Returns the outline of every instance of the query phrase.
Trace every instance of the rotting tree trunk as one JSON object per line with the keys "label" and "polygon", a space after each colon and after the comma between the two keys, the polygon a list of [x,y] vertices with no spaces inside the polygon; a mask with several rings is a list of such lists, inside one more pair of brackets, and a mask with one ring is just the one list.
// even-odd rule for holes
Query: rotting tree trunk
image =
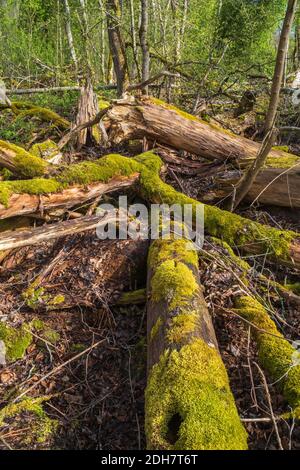
{"label": "rotting tree trunk", "polygon": [[61,208],[66,210],[70,208],[92,200],[108,193],[133,186],[138,180],[139,174],[134,174],[128,177],[122,176],[117,176],[106,183],[100,182],[82,186],[73,186],[59,192],[38,194],[19,193],[13,193],[9,198],[7,206],[0,204],[0,220],[19,215],[25,215],[37,213],[42,213]]}
{"label": "rotting tree trunk", "polygon": [[[113,125],[110,134],[111,142],[115,144],[132,139],[144,138],[186,151],[210,160],[231,161],[246,164],[257,156],[260,144],[234,134],[215,125],[207,123],[196,117],[154,98],[144,98],[134,103],[115,102],[106,115]],[[269,157],[282,158],[291,155],[279,150],[272,150]]]}
{"label": "rotting tree trunk", "polygon": [[[80,126],[85,123],[94,119],[98,115],[99,111],[97,96],[94,92],[92,84],[90,79],[88,79],[87,82],[81,89],[78,107],[78,112],[76,118],[76,127]],[[99,123],[94,125],[94,126],[82,129],[77,136],[77,146],[79,149],[90,141],[94,141],[99,145],[101,138],[101,131]]]}
{"label": "rotting tree trunk", "polygon": [[[151,141],[163,144],[198,155],[208,160],[219,162],[227,162],[244,169],[255,159],[260,148],[260,144],[249,140],[243,137],[235,135],[216,126],[207,123],[195,117],[157,100],[145,98],[137,104],[121,104],[115,103],[108,112],[106,118],[112,127],[108,131],[110,143],[116,144],[133,139],[141,139],[146,138]],[[264,168],[259,173],[249,193],[248,198],[253,194],[257,196],[261,193],[260,201],[269,204],[274,204],[273,200],[278,200],[281,206],[290,207],[300,207],[300,158],[280,150],[273,149],[270,153]],[[267,191],[263,190],[268,186]],[[280,198],[276,196],[280,193]]]}
{"label": "rotting tree trunk", "polygon": [[284,397],[299,420],[300,416],[300,365],[299,360],[300,356],[299,352],[292,345],[278,330],[275,323],[270,317],[264,306],[255,299],[249,296],[244,296],[236,297],[235,304],[237,313],[248,322],[254,326],[254,335],[257,343],[259,360],[264,368],[269,374],[274,382],[281,390]]}
{"label": "rotting tree trunk", "polygon": [[149,449],[164,450],[239,450],[247,448],[246,433],[240,421],[230,388],[226,370],[220,355],[213,327],[199,281],[198,262],[198,255],[187,240],[175,239],[153,241],[148,258],[147,305],[148,375],[145,410],[146,414],[146,429],[147,445]]}
{"label": "rotting tree trunk", "polygon": [[194,215],[199,209],[204,211],[205,232],[209,235],[220,238],[227,242],[231,247],[239,249],[248,255],[262,255],[265,260],[285,266],[300,268],[300,236],[296,232],[280,230],[266,226],[220,209],[216,207],[202,204],[198,201],[178,192],[172,187],[162,181],[159,174],[163,167],[161,159],[151,151],[130,159],[119,155],[109,155],[94,162],[84,162],[72,165],[64,169],[55,179],[37,178],[32,180],[18,181],[6,181],[0,182],[0,219],[24,214],[37,213],[56,207],[69,208],[81,203],[92,199],[106,192],[130,186],[134,183],[138,182],[137,190],[144,199],[151,203],[167,204],[171,206],[176,204],[182,207],[189,205]]}
{"label": "rotting tree trunk", "polygon": [[[23,246],[34,245],[41,242],[62,237],[69,235],[86,231],[101,227],[114,222],[116,219],[116,215],[100,215],[84,216],[77,218],[79,219],[65,221],[51,224],[47,224],[43,226],[17,232],[15,231],[9,231],[2,234],[0,232],[0,251],[5,250],[23,247]],[[118,217],[118,223],[122,218],[121,213]]]}
{"label": "rotting tree trunk", "polygon": [[[300,208],[300,163],[299,166],[280,168],[265,167],[257,176],[245,198],[246,202],[251,203],[258,202],[262,204],[296,208]],[[242,174],[239,170],[226,170],[217,168],[210,179],[207,187],[202,186],[198,194],[198,198],[204,202],[213,203],[222,200],[231,194],[235,185],[237,184]]]}

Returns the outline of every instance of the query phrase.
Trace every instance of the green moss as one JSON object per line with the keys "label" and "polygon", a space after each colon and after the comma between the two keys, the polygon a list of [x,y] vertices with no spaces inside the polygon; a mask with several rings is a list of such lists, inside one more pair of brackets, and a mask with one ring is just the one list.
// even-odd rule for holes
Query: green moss
{"label": "green moss", "polygon": [[32,155],[22,148],[13,144],[0,140],[0,151],[2,147],[2,149],[8,153],[13,156],[13,163],[16,168],[17,174],[22,176],[26,178],[32,178],[42,176],[45,172],[47,164],[44,160],[36,156]]}
{"label": "green moss", "polygon": [[38,106],[32,105],[28,103],[14,101],[12,104],[12,109],[17,115],[17,119],[22,119],[29,116],[37,117],[46,122],[50,122],[54,124],[59,128],[63,130],[67,130],[71,127],[71,123],[67,120],[60,116],[55,112],[47,108],[42,107]]}
{"label": "green moss", "polygon": [[25,324],[17,328],[14,328],[0,321],[0,339],[4,342],[6,349],[6,357],[8,361],[12,362],[17,360],[23,358],[26,351],[32,342],[32,335],[28,326]]}
{"label": "green moss", "polygon": [[240,268],[244,275],[244,281],[246,275],[250,270],[251,269],[249,264],[244,260],[235,254],[233,250],[228,243],[223,240],[217,239],[219,238],[212,237],[212,242],[220,246],[225,249],[228,253],[230,260],[231,260]]}
{"label": "green moss", "polygon": [[41,397],[37,398],[24,398],[21,402],[9,404],[0,411],[0,428],[12,419],[19,417],[23,417],[30,415],[34,417],[30,421],[30,431],[23,434],[26,436],[23,441],[25,445],[36,442],[43,443],[54,433],[58,425],[57,421],[49,418],[42,407],[42,403],[49,399],[48,397]]}
{"label": "green moss", "polygon": [[183,262],[191,266],[198,267],[198,256],[191,242],[185,239],[179,239],[177,240],[172,237],[169,239],[159,239],[154,241],[151,246],[149,250],[148,259],[148,265],[153,269],[159,264],[171,258],[178,262],[179,261]]}
{"label": "green moss", "polygon": [[300,295],[300,282],[296,282],[298,283],[286,284],[284,287],[289,290],[296,294],[296,295]]}
{"label": "green moss", "polygon": [[48,160],[57,155],[60,151],[56,143],[50,139],[47,139],[46,141],[39,143],[35,144],[29,149],[29,153],[32,155]]}
{"label": "green moss", "polygon": [[57,295],[52,299],[51,300],[51,305],[58,305],[62,304],[65,300],[65,296],[60,294],[61,295]]}
{"label": "green moss", "polygon": [[175,344],[179,345],[187,340],[190,336],[195,330],[198,322],[199,315],[197,312],[191,311],[192,312],[182,313],[172,318],[171,323],[168,328],[166,336],[167,340],[170,344]]}
{"label": "green moss", "polygon": [[244,318],[254,324],[260,330],[255,330],[255,334],[258,347],[259,358],[262,365],[268,372],[274,381],[278,381],[280,387],[285,398],[292,407],[296,407],[300,405],[300,365],[294,365],[293,358],[295,351],[293,347],[279,332],[275,324],[271,319],[263,306],[256,300],[248,296],[243,296],[236,300],[236,305],[238,313]]}
{"label": "green moss", "polygon": [[140,171],[141,167],[135,160],[117,155],[112,154],[102,158],[95,162],[85,162],[72,165],[67,168],[63,169],[61,173],[54,178],[35,178],[31,180],[11,181],[0,182],[0,203],[7,207],[11,193],[21,194],[25,193],[30,194],[46,194],[60,191],[72,184],[87,184],[100,181],[107,182],[114,176],[129,176]]}
{"label": "green moss", "polygon": [[45,328],[42,334],[42,338],[46,340],[48,342],[54,345],[56,345],[60,338],[60,334],[56,331],[50,328]]}
{"label": "green moss", "polygon": [[289,151],[289,146],[274,146],[273,145],[272,150],[276,150],[286,152],[288,153]]}
{"label": "green moss", "polygon": [[174,260],[165,261],[157,267],[152,278],[151,285],[151,297],[154,302],[159,302],[164,300],[168,301],[169,310],[188,305],[195,294],[198,290],[198,286],[194,274],[186,265],[181,262],[178,262]]}
{"label": "green moss", "polygon": [[[228,212],[214,206],[204,205],[205,229],[206,233],[227,242],[232,247],[238,247],[250,253],[264,252],[268,253],[269,258],[279,258],[289,264],[293,264],[290,247],[291,247],[291,242],[300,236],[296,232],[280,230],[257,223],[244,218],[236,214]],[[153,171],[152,172],[145,168],[141,173],[140,182],[142,195],[152,203],[178,204],[182,206],[186,204],[191,204],[195,213],[198,205],[204,206],[203,204],[183,194],[178,192],[172,187],[162,181],[157,173]],[[157,166],[162,165],[162,162],[158,159]]]}
{"label": "green moss", "polygon": [[290,168],[296,165],[296,164],[300,165],[300,159],[299,157],[292,154],[283,154],[283,155],[279,157],[273,156],[268,157],[266,161],[265,166],[267,168],[277,168],[281,169]]}
{"label": "green moss", "polygon": [[109,107],[110,105],[109,101],[105,100],[102,96],[99,96],[98,99],[98,103],[99,111],[101,111]]}
{"label": "green moss", "polygon": [[[198,338],[192,343],[183,347],[178,351],[165,351],[160,360],[151,370],[146,391],[146,425],[147,445],[149,449],[188,450],[243,450],[247,448],[247,440],[246,433],[240,421],[229,385],[226,371],[218,352],[215,348],[209,346]],[[172,417],[180,415],[181,421],[177,436],[170,443],[170,424]]]}
{"label": "green moss", "polygon": [[146,303],[147,297],[146,290],[144,287],[143,289],[139,289],[134,291],[122,293],[120,297],[117,301],[117,305],[130,305]]}

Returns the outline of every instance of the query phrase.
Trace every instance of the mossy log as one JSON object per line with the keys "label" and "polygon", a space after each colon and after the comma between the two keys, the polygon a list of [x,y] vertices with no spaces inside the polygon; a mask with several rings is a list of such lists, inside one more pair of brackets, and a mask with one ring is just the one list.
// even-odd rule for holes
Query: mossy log
{"label": "mossy log", "polygon": [[24,178],[32,178],[42,176],[45,174],[49,165],[47,162],[38,156],[28,152],[23,148],[5,141],[0,140],[0,166],[9,170],[14,175]]}
{"label": "mossy log", "polygon": [[195,214],[199,206],[204,208],[205,230],[207,234],[224,240],[233,248],[237,248],[247,255],[263,255],[267,260],[300,269],[300,236],[297,232],[279,230],[244,218],[238,215],[230,213],[213,206],[205,205],[177,191],[172,187],[162,181],[159,175],[163,165],[161,159],[151,151],[130,159],[119,155],[109,155],[94,162],[85,162],[72,165],[53,178],[46,179],[40,178],[22,181],[0,181],[0,219],[47,210],[60,207],[67,208],[94,198],[104,193],[139,183],[137,188],[141,196],[151,203],[162,203],[170,205],[177,204],[181,206],[190,205]]}
{"label": "mossy log", "polygon": [[270,317],[267,311],[261,303],[249,296],[241,296],[235,300],[236,311],[239,315],[254,325],[253,329],[258,348],[259,359],[264,369],[268,372],[272,379],[282,391],[284,397],[292,408],[296,416],[300,419],[300,353],[283,336],[278,330],[274,322]]}
{"label": "mossy log", "polygon": [[247,448],[246,432],[241,423],[230,388],[227,373],[219,352],[214,330],[203,295],[199,280],[198,263],[198,256],[191,243],[184,239],[176,240],[171,238],[154,241],[150,249],[148,258],[147,305],[148,373],[145,408],[147,445],[149,449],[167,450],[243,450]]}
{"label": "mossy log", "polygon": [[33,104],[20,101],[13,101],[10,107],[13,112],[17,115],[17,119],[27,117],[27,116],[32,117],[37,117],[43,121],[52,123],[54,125],[58,128],[63,131],[70,129],[71,125],[69,121],[50,109],[38,106]]}
{"label": "mossy log", "polygon": [[[145,98],[140,101],[125,103],[114,103],[108,111],[106,117],[110,142],[116,144],[133,139],[141,139],[146,138],[150,141],[168,145],[178,149],[187,151],[209,160],[220,162],[229,162],[239,168],[246,168],[256,157],[260,148],[260,144],[229,132],[216,125],[205,122],[200,119],[162,101],[152,98]],[[300,158],[279,149],[274,149],[270,153],[265,167],[262,169],[248,195],[248,199],[252,201],[260,195],[258,199],[261,203],[278,205],[286,207],[300,207]],[[228,182],[234,184],[237,180]],[[232,185],[228,188],[232,192]]]}

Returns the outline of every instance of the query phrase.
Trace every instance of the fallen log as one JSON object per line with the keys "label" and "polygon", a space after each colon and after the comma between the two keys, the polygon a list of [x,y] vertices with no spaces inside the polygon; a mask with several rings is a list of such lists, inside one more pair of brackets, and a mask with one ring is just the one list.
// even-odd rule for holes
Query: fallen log
{"label": "fallen log", "polygon": [[285,399],[292,408],[293,412],[298,419],[300,418],[300,353],[293,346],[278,330],[275,323],[269,316],[267,311],[262,304],[250,296],[238,296],[235,301],[235,311],[243,318],[254,326],[254,335],[257,343],[259,359],[262,365],[282,392]]}
{"label": "fallen log", "polygon": [[[0,204],[0,220],[12,217],[18,215],[25,215],[38,213],[42,213],[56,209],[61,208],[66,210],[77,205],[90,201],[108,193],[133,186],[138,180],[139,174],[134,172],[131,176],[117,176],[111,179],[106,183],[99,182],[87,185],[73,186],[59,192],[59,188],[53,184],[53,193],[47,192],[52,186],[44,187],[41,183],[40,190],[40,194],[21,193],[14,193],[9,196],[8,201],[6,205]],[[37,186],[34,186],[36,180],[31,180],[27,182],[34,185],[28,185],[28,191],[34,191],[38,192]],[[45,180],[49,186],[49,180]]]}
{"label": "fallen log", "polygon": [[[110,124],[109,139],[111,143],[116,144],[133,139],[141,139],[146,138],[155,143],[165,144],[178,149],[193,153],[206,159],[215,161],[219,163],[229,162],[239,168],[246,168],[256,157],[260,148],[260,144],[236,135],[217,126],[203,121],[172,106],[153,98],[146,98],[134,103],[115,102],[107,112],[106,118]],[[252,201],[256,196],[261,203],[270,204],[274,203],[286,207],[300,207],[300,158],[283,151],[274,149],[270,153],[265,166],[259,174],[248,196],[248,200]]]}
{"label": "fallen log", "polygon": [[[245,198],[246,202],[252,203],[256,202],[267,205],[274,205],[283,207],[300,208],[300,164],[295,166],[287,167],[265,167],[257,176]],[[215,203],[228,197],[233,191],[233,189],[240,179],[243,173],[238,170],[226,170],[216,168],[215,173],[209,180],[209,190],[200,189],[198,196],[203,202]]]}
{"label": "fallen log", "polygon": [[[8,250],[25,246],[34,245],[41,242],[66,236],[72,234],[83,232],[89,230],[96,229],[107,224],[115,222],[116,218],[116,215],[108,214],[85,216],[72,220],[56,223],[43,225],[43,226],[21,231],[22,232],[8,231],[2,234],[0,232],[0,250]],[[118,214],[118,222],[122,220],[122,215]],[[127,220],[125,214],[123,220]]]}
{"label": "fallen log", "polygon": [[[133,158],[129,158],[118,155],[109,155],[95,162],[84,162],[70,166],[54,179],[37,179],[25,181],[0,182],[0,219],[22,214],[41,212],[50,208],[65,207],[69,208],[98,196],[106,192],[129,186],[138,181],[137,188],[141,196],[150,203],[171,205],[176,204],[182,207],[190,205],[195,215],[199,207],[204,208],[205,228],[206,233],[226,241],[231,247],[242,251],[248,255],[261,255],[268,261],[300,269],[300,238],[299,233],[275,229],[244,218],[236,214],[230,213],[213,206],[205,205],[177,191],[172,187],[162,181],[159,175],[163,165],[161,159],[151,151]],[[61,189],[67,185],[67,189]]]}
{"label": "fallen log", "polygon": [[177,240],[171,239],[155,240],[150,249],[148,260],[147,303],[148,378],[145,407],[147,448],[158,450],[243,450],[247,448],[247,439],[245,430],[241,424],[230,388],[226,370],[220,355],[213,327],[203,295],[199,280],[197,252],[193,250],[191,243],[183,239]]}
{"label": "fallen log", "polygon": [[[256,157],[261,144],[234,134],[220,127],[202,120],[160,100],[150,97],[128,102],[124,101],[115,101],[108,111],[107,118],[111,122],[110,141],[116,144],[132,139],[147,138],[152,141],[168,145],[200,156],[208,160],[231,161],[236,161],[246,166],[252,159]],[[271,150],[269,158],[284,159],[290,158],[294,161],[300,161],[297,157],[280,150]]]}
{"label": "fallen log", "polygon": [[0,166],[9,170],[16,176],[26,178],[32,178],[44,175],[49,167],[50,165],[44,160],[38,156],[31,154],[21,147],[2,140],[0,140]]}
{"label": "fallen log", "polygon": [[[244,218],[236,214],[228,212],[214,206],[205,205],[183,194],[178,192],[172,187],[163,182],[157,173],[147,166],[141,173],[140,179],[141,195],[150,202],[156,204],[167,204],[171,206],[178,203],[182,208],[186,205],[192,205],[193,214],[197,212],[197,206],[204,207],[204,226],[206,234],[219,238],[227,242],[231,247],[239,250],[248,255],[262,255],[271,262],[275,262],[281,265],[289,266],[300,269],[300,235],[296,232],[280,230],[257,223]],[[136,158],[141,162],[153,159],[154,155],[151,151]],[[152,166],[159,165],[158,161]]]}

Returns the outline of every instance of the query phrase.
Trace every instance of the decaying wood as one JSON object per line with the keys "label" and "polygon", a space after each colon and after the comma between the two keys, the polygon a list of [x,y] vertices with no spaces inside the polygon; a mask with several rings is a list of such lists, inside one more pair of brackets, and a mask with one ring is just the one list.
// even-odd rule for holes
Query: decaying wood
{"label": "decaying wood", "polygon": [[[163,105],[157,104],[145,98],[140,103],[132,104],[122,104],[114,103],[107,113],[107,119],[110,120],[109,141],[115,144],[131,139],[141,139],[145,138],[155,143],[159,143],[192,153],[207,159],[222,163],[229,162],[236,167],[245,169],[251,164],[259,152],[260,144],[249,140],[241,136],[237,136],[218,127],[207,123],[196,118],[172,109],[168,109]],[[260,202],[268,204],[278,204],[285,207],[300,207],[300,159],[285,152],[272,149],[269,154],[267,166],[262,169],[256,178],[246,198],[250,201],[257,197]]]}
{"label": "decaying wood", "polygon": [[53,193],[44,195],[18,194],[12,194],[9,199],[7,207],[0,204],[0,220],[18,215],[23,215],[37,213],[42,213],[54,209],[60,208],[67,209],[94,199],[100,196],[120,189],[129,187],[136,183],[139,177],[139,174],[134,174],[128,177],[117,176],[106,183],[96,183],[85,186],[74,186],[57,193]]}
{"label": "decaying wood", "polygon": [[[214,330],[199,281],[198,256],[187,240],[155,240],[151,247],[148,260],[147,302],[148,383],[146,391],[145,414],[147,445],[149,449],[169,450],[176,449],[247,449],[246,432],[240,421],[229,385],[225,368],[220,355]],[[216,405],[206,406],[212,403]]]}
{"label": "decaying wood", "polygon": [[[255,201],[267,205],[274,205],[283,207],[300,208],[300,189],[299,185],[300,177],[300,164],[287,169],[279,168],[265,168],[258,174],[245,198],[245,201],[251,203]],[[230,170],[216,169],[215,174],[209,181],[207,189],[201,187],[198,196],[203,202],[213,203],[222,200],[233,193],[234,187],[242,176],[242,172],[238,170]]]}
{"label": "decaying wood", "polygon": [[[150,99],[145,98],[135,103],[114,103],[106,115],[111,122],[111,131],[109,135],[111,142],[117,144],[130,139],[147,138],[152,141],[160,143],[198,155],[208,160],[235,161],[246,164],[257,155],[261,144],[237,135],[183,112],[177,110],[163,103],[161,104]],[[269,157],[280,158],[287,156],[285,152],[278,150],[272,150]]]}
{"label": "decaying wood", "polygon": [[[72,234],[94,229],[101,226],[105,226],[106,224],[114,222],[116,218],[114,215],[108,214],[101,215],[85,216],[76,219],[52,224],[47,224],[41,227],[33,228],[29,230],[24,230],[21,232],[11,231],[0,234],[0,250],[7,250],[35,244],[45,241],[58,238]],[[122,215],[118,215],[118,221],[122,221]]]}
{"label": "decaying wood", "polygon": [[76,127],[81,126],[81,130],[77,133],[77,147],[80,148],[84,145],[89,141],[94,141],[99,144],[101,137],[101,130],[98,123],[97,123],[90,127],[83,127],[82,125],[89,121],[93,121],[94,118],[98,115],[99,111],[98,103],[96,94],[94,92],[90,79],[87,84],[81,88],[80,92],[80,96],[77,115],[76,120]]}

